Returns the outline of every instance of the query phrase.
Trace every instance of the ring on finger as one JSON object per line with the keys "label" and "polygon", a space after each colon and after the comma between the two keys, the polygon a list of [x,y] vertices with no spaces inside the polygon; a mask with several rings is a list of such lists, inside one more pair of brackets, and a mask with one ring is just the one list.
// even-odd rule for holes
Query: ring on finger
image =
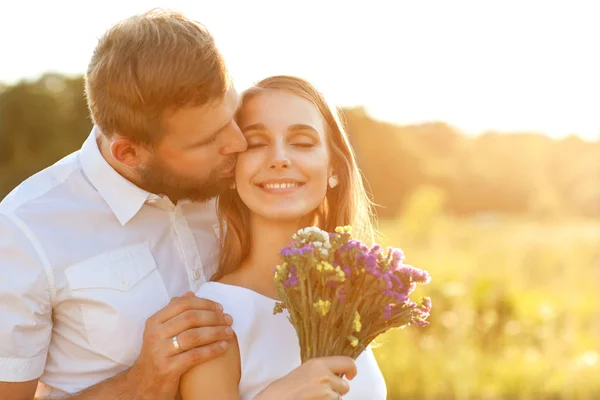
{"label": "ring on finger", "polygon": [[173,345],[178,352],[180,353],[184,352],[183,350],[180,346],[177,339],[177,335],[176,335],[172,337],[172,341]]}

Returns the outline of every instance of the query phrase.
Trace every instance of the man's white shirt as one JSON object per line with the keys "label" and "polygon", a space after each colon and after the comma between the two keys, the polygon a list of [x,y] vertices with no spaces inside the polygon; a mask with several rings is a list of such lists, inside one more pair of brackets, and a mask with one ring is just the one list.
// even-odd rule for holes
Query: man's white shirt
{"label": "man's white shirt", "polygon": [[145,320],[169,302],[170,298],[199,288],[216,270],[218,259],[218,225],[214,201],[203,203],[179,202],[176,206],[167,198],[146,192],[119,175],[100,154],[96,140],[98,132],[94,128],[81,149],[28,179],[10,193],[0,204],[0,381],[18,382],[41,378],[37,395],[57,398],[69,393],[75,393],[115,375],[132,365],[139,355]]}

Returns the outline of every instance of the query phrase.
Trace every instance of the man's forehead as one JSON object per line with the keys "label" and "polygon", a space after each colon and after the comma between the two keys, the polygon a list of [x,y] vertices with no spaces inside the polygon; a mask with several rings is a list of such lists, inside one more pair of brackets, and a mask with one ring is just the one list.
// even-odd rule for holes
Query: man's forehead
{"label": "man's forehead", "polygon": [[237,108],[239,103],[239,95],[237,91],[233,85],[231,85],[225,94],[224,99],[224,103],[227,103],[227,107],[228,106],[233,108],[234,113]]}

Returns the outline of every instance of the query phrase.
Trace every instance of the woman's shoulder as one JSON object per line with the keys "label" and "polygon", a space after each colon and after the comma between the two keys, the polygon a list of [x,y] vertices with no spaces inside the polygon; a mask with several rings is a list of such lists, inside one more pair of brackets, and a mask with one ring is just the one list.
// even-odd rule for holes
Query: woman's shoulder
{"label": "woman's shoulder", "polygon": [[250,289],[240,286],[227,283],[210,281],[203,284],[196,292],[196,296],[214,301],[222,305],[225,312],[231,315],[238,314],[249,316],[259,311],[263,312],[267,309],[272,310],[275,305],[276,300],[264,296]]}

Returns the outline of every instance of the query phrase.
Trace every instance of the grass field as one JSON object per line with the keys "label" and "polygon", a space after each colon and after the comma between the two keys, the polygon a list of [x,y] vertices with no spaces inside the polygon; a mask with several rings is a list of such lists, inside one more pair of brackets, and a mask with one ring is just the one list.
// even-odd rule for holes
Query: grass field
{"label": "grass field", "polygon": [[457,220],[441,216],[420,223],[418,217],[387,221],[381,224],[385,244],[403,248],[409,264],[429,270],[433,281],[416,292],[432,297],[433,309],[429,327],[412,327],[387,333],[378,339],[375,353],[386,378],[390,400],[420,399],[548,399],[559,400],[600,399],[600,221],[562,221],[547,222],[491,216]]}

